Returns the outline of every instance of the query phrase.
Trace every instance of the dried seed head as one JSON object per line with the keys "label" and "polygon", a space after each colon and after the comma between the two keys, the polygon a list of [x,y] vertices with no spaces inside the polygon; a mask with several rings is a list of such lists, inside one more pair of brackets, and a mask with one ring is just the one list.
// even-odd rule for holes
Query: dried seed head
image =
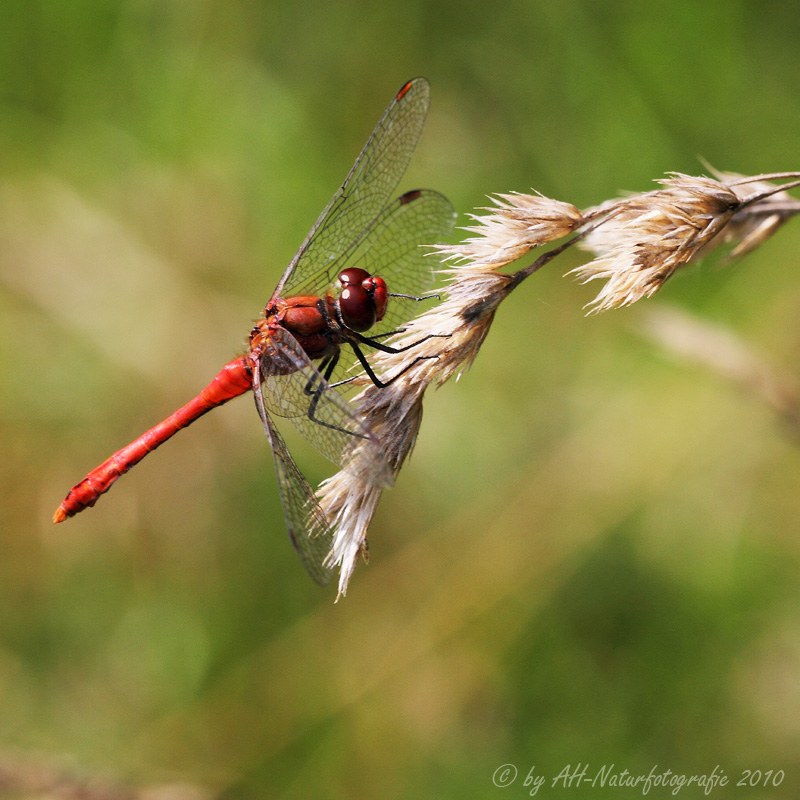
{"label": "dried seed head", "polygon": [[[723,242],[736,244],[728,258],[736,258],[747,254],[759,246],[776,232],[789,219],[800,212],[800,201],[793,198],[785,191],[779,189],[775,184],[756,176],[751,178],[732,172],[721,172],[706,164],[716,178],[729,186],[745,206],[735,214],[719,238]],[[763,195],[769,195],[763,199],[757,199]]]}
{"label": "dried seed head", "polygon": [[660,182],[665,188],[616,201],[603,207],[609,214],[606,220],[584,239],[581,246],[598,254],[596,259],[571,271],[585,282],[603,278],[608,282],[592,303],[594,311],[624,306],[655,293],[676,270],[696,256],[728,223],[740,205],[739,197],[729,188],[716,180],[677,174]]}
{"label": "dried seed head", "polygon": [[497,207],[480,209],[491,213],[482,216],[469,215],[477,224],[463,229],[476,235],[456,245],[437,247],[438,251],[448,260],[464,260],[480,266],[502,267],[522,257],[534,247],[560,238],[574,231],[581,222],[581,214],[573,205],[538,195],[515,193],[501,194],[489,198]]}

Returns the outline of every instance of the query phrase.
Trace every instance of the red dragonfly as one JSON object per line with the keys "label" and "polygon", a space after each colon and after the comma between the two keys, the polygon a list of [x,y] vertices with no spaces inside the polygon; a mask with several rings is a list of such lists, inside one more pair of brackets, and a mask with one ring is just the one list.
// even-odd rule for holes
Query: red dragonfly
{"label": "red dragonfly", "polygon": [[[335,193],[284,272],[260,319],[251,331],[249,352],[225,365],[202,392],[177,411],[102,463],[71,489],[54,514],[56,524],[94,504],[118,478],[166,440],[210,410],[251,390],[273,453],[286,523],[293,543],[307,571],[320,585],[328,582],[332,569],[325,563],[333,536],[309,483],[294,462],[270,415],[286,418],[331,461],[346,470],[356,449],[359,453],[359,475],[376,484],[389,485],[393,479],[380,443],[341,392],[349,382],[347,368],[357,361],[377,387],[386,386],[402,374],[383,379],[374,374],[361,348],[365,346],[397,353],[379,340],[411,316],[414,301],[435,296],[423,294],[433,274],[424,246],[451,234],[456,216],[447,198],[431,190],[412,190],[390,202],[390,198],[407,167],[422,130],[429,105],[429,85],[423,77],[406,83],[391,102],[340,189]],[[353,354],[347,357],[341,346],[348,345]]]}

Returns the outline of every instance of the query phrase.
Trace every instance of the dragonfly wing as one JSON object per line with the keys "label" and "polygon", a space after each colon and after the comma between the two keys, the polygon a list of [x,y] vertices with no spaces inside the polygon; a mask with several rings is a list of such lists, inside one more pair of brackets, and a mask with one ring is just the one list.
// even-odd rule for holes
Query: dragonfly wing
{"label": "dragonfly wing", "polygon": [[257,390],[255,394],[257,407],[273,453],[284,515],[289,535],[304,567],[315,582],[323,586],[329,582],[333,571],[325,565],[325,560],[331,549],[333,534],[317,501],[312,488],[293,460],[280,434],[273,424],[265,407],[261,391]]}
{"label": "dragonfly wing", "polygon": [[259,374],[264,407],[271,413],[288,419],[298,431],[328,459],[341,468],[374,485],[390,485],[392,481],[391,471],[379,441],[360,417],[354,407],[340,394],[339,390],[328,383],[293,336],[283,328],[275,328],[259,362]]}
{"label": "dragonfly wing", "polygon": [[344,253],[354,246],[387,203],[405,171],[421,134],[430,101],[430,86],[425,78],[417,78],[405,84],[388,107],[344,182],[323,211],[284,273],[272,297],[300,294],[322,294],[338,273],[337,263]]}

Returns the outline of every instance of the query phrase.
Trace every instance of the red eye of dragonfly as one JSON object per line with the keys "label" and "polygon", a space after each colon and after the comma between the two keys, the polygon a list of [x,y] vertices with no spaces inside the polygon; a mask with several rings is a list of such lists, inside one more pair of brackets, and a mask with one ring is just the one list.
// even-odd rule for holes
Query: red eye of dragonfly
{"label": "red eye of dragonfly", "polygon": [[[385,331],[372,338],[361,335],[385,318],[388,298],[386,279],[405,294],[396,296],[413,300],[424,291],[432,266],[420,245],[438,242],[452,232],[455,215],[447,199],[432,190],[413,190],[390,202],[391,196],[407,166],[420,135],[429,104],[429,85],[422,77],[406,83],[389,106],[340,189],[325,208],[281,278],[250,336],[250,352],[228,363],[198,396],[92,471],[68,493],[53,517],[58,523],[92,505],[122,475],[163,442],[213,408],[252,389],[275,462],[286,524],[291,538],[306,569],[318,583],[325,584],[332,573],[327,558],[333,537],[312,489],[293,460],[272,419],[272,414],[290,420],[326,457],[347,470],[356,444],[360,453],[359,462],[369,467],[358,476],[377,485],[389,485],[393,477],[380,443],[337,387],[348,381],[332,381],[343,345],[347,344],[376,387],[385,386],[400,376],[378,379],[360,349],[363,345],[390,352],[399,352],[377,340]],[[411,314],[398,303],[387,322],[397,325]],[[354,264],[369,265],[369,271]]]}

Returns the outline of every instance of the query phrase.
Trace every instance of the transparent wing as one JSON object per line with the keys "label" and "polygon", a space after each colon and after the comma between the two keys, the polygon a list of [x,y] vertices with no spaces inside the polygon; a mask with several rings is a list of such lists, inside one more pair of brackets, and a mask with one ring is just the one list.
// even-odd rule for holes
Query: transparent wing
{"label": "transparent wing", "polygon": [[338,274],[336,265],[343,254],[356,244],[387,203],[407,167],[422,131],[430,100],[428,81],[419,77],[404,85],[387,109],[344,182],[324,210],[284,273],[272,297],[314,293],[307,288],[329,285]]}
{"label": "transparent wing", "polygon": [[273,424],[265,407],[261,391],[257,390],[255,394],[257,407],[272,450],[285,519],[290,538],[304,567],[315,582],[323,586],[329,582],[333,570],[323,565],[332,545],[333,534],[317,501],[313,490],[293,460],[280,434]]}
{"label": "transparent wing", "polygon": [[299,432],[330,461],[368,483],[384,486],[392,483],[391,470],[378,440],[357,414],[356,409],[339,393],[338,389],[330,386],[294,337],[287,330],[276,328],[259,362],[259,374],[264,407],[271,413],[288,419]]}

